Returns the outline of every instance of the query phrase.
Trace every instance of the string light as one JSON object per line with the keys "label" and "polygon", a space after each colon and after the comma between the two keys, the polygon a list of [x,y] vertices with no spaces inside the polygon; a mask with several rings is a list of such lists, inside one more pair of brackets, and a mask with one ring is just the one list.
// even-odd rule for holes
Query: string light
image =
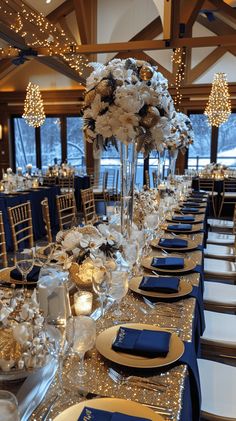
{"label": "string light", "polygon": [[[4,22],[7,25],[24,39],[27,46],[36,49],[42,47],[46,48],[46,52],[45,55],[52,56],[59,56],[64,61],[81,76],[84,74],[85,69],[89,67],[88,59],[80,54],[76,52],[76,43],[68,38],[63,29],[49,22],[42,14],[37,12],[22,2],[21,3],[17,3],[12,0],[4,0],[0,6],[0,12],[1,16],[11,17],[11,21],[13,21],[10,26],[8,21]],[[0,58],[6,57],[17,56],[20,50],[15,49],[15,51],[4,48],[0,49]]]}
{"label": "string light", "polygon": [[227,81],[227,77],[225,73],[219,72],[214,75],[212,86],[210,94],[204,114],[207,115],[209,125],[219,127],[223,123],[227,121],[231,113],[231,104]]}
{"label": "string light", "polygon": [[22,116],[26,121],[26,122],[29,126],[38,127],[39,127],[44,124],[46,116],[45,115],[43,102],[40,91],[39,86],[30,82],[29,83],[26,92],[26,96],[24,104],[24,113]]}
{"label": "string light", "polygon": [[177,69],[175,77],[175,82],[176,94],[174,98],[174,103],[177,109],[177,111],[180,111],[179,108],[182,98],[181,89],[185,76],[185,66],[186,68],[185,61],[185,57],[186,52],[184,48],[176,48],[173,52],[171,59],[172,63],[177,65]]}

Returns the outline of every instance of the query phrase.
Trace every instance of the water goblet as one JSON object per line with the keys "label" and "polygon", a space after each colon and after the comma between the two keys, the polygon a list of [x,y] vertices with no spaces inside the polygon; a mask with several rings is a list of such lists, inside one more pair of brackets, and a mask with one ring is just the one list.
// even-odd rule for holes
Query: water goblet
{"label": "water goblet", "polygon": [[34,254],[32,249],[26,249],[28,250],[21,251],[17,251],[15,254],[15,260],[16,268],[18,269],[22,276],[23,286],[23,290],[24,292],[24,287],[27,283],[27,276],[30,272],[33,267],[34,263]]}
{"label": "water goblet", "polygon": [[50,262],[54,249],[55,248],[53,243],[49,243],[46,241],[38,241],[35,246],[35,262],[41,266],[42,267],[46,265],[46,264]]}
{"label": "water goblet", "polygon": [[122,313],[120,309],[120,304],[122,300],[126,295],[128,291],[128,279],[127,272],[119,271],[113,271],[111,275],[111,285],[109,291],[109,296],[112,298],[116,305],[116,307],[113,313],[115,316],[119,317],[123,314]]}
{"label": "water goblet", "polygon": [[104,314],[104,302],[110,288],[111,276],[109,271],[104,270],[104,271],[98,274],[94,275],[92,279],[93,289],[94,291],[99,297],[101,305],[101,315],[103,318]]}
{"label": "water goblet", "polygon": [[79,356],[80,361],[79,362],[79,366],[77,372],[73,371],[74,380],[77,384],[81,382],[86,374],[86,371],[84,367],[84,356],[87,351],[92,349],[95,343],[96,335],[96,328],[95,321],[91,318],[87,316],[75,316],[74,319],[74,328],[73,349],[74,353]]}
{"label": "water goblet", "polygon": [[0,390],[0,419],[6,421],[20,421],[20,416],[18,408],[18,403],[16,398],[15,395],[10,392],[6,390]]}

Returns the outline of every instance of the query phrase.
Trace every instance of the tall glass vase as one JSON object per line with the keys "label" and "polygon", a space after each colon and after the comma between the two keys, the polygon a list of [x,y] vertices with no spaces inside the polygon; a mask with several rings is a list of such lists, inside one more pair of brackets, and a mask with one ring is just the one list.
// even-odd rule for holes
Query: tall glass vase
{"label": "tall glass vase", "polygon": [[136,144],[137,143],[133,142],[128,145],[121,143],[120,148],[121,172],[121,230],[123,235],[129,237],[131,232],[133,218],[134,200],[134,191],[136,172],[136,163],[137,157]]}
{"label": "tall glass vase", "polygon": [[172,149],[174,150],[169,150],[169,174],[172,176],[170,177],[174,177],[176,168],[176,163],[178,155],[178,149]]}

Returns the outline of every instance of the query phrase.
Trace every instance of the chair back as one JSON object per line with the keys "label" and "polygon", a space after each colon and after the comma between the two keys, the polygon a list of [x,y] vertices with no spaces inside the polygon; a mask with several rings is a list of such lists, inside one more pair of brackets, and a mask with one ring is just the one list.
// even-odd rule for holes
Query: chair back
{"label": "chair back", "polygon": [[43,185],[46,186],[52,186],[56,184],[56,177],[54,176],[43,176]]}
{"label": "chair back", "polygon": [[34,242],[33,235],[32,215],[30,201],[26,201],[28,202],[12,207],[8,207],[8,212],[12,237],[13,241],[14,251],[20,250],[25,247],[25,242],[29,243],[29,247],[33,247]]}
{"label": "chair back", "polygon": [[58,179],[58,181],[61,193],[73,192],[74,190],[74,175],[69,175],[71,176],[63,176],[65,177],[60,176]]}
{"label": "chair back", "polygon": [[91,224],[97,221],[97,217],[96,212],[94,195],[93,190],[94,189],[91,188],[82,190],[81,191],[82,206],[85,220],[86,225],[87,224]]}
{"label": "chair back", "polygon": [[225,179],[223,185],[223,193],[228,192],[236,192],[236,179],[234,178],[228,178],[230,179]]}
{"label": "chair back", "polygon": [[6,249],[5,234],[3,220],[2,212],[0,212],[0,258],[2,262],[2,265],[4,268],[8,266],[8,262]]}
{"label": "chair back", "polygon": [[44,198],[41,202],[42,212],[44,225],[45,225],[46,234],[48,242],[50,243],[54,240],[52,240],[51,226],[49,209],[48,198]]}
{"label": "chair back", "polygon": [[63,230],[69,228],[72,222],[72,221],[76,219],[76,207],[74,195],[73,193],[67,193],[65,194],[56,196],[56,205],[58,214],[59,224],[60,230]]}
{"label": "chair back", "polygon": [[211,191],[212,193],[214,190],[215,184],[215,180],[213,179],[204,179],[199,177],[198,182],[198,186],[199,190]]}

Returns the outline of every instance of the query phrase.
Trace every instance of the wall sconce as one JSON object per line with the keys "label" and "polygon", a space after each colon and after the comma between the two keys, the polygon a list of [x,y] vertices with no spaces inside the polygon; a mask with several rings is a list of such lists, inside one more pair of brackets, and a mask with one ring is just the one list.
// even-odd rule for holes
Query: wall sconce
{"label": "wall sconce", "polygon": [[1,123],[0,125],[0,140],[2,140],[3,136],[3,128]]}

